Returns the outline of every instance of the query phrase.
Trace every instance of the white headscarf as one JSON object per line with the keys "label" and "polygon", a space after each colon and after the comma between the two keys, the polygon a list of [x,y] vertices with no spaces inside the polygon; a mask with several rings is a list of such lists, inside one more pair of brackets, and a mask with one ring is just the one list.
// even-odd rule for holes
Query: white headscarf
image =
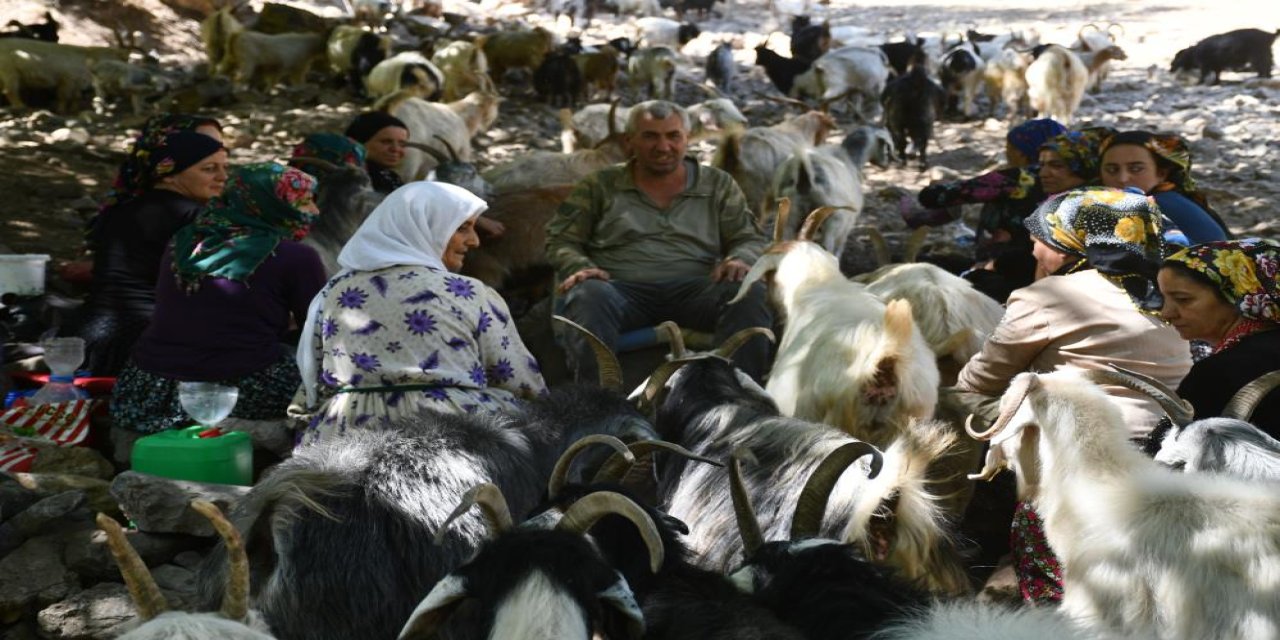
{"label": "white headscarf", "polygon": [[[419,266],[445,270],[442,257],[452,236],[463,223],[487,209],[485,201],[461,187],[440,182],[413,182],[396,189],[377,206],[347,242],[338,257],[339,271],[334,278],[356,271],[370,271],[398,265]],[[327,286],[312,299],[302,330],[296,357],[309,409],[317,404],[317,364],[314,354],[314,327],[318,319],[324,295],[329,290]]]}

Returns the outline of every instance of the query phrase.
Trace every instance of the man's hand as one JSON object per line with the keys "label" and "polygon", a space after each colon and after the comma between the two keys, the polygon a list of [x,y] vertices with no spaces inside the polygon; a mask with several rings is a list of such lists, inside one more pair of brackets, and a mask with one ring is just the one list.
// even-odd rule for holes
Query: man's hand
{"label": "man's hand", "polygon": [[730,282],[741,282],[750,269],[749,265],[737,258],[727,258],[716,265],[711,274],[711,279],[715,282],[729,281]]}
{"label": "man's hand", "polygon": [[569,276],[559,285],[558,290],[561,294],[565,293],[581,282],[591,279],[598,279],[606,281],[610,280],[610,274],[606,271],[599,268],[591,267],[579,271]]}

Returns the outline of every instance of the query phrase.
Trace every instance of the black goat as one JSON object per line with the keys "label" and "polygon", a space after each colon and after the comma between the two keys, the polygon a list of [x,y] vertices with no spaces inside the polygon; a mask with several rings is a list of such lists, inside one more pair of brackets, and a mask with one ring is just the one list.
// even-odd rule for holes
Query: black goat
{"label": "black goat", "polygon": [[387,52],[383,45],[383,39],[372,33],[366,32],[361,34],[351,53],[351,64],[348,74],[348,85],[359,98],[368,98],[364,80],[376,65],[387,57]]}
{"label": "black goat", "polygon": [[45,23],[26,25],[21,23],[16,20],[12,20],[6,25],[6,29],[12,29],[0,33],[0,38],[22,38],[40,40],[56,43],[59,39],[58,33],[60,25],[54,18],[50,12],[45,12]]}
{"label": "black goat", "polygon": [[811,63],[800,60],[785,57],[776,53],[767,47],[766,43],[755,47],[756,57],[756,65],[764,67],[767,75],[777,89],[785,95],[790,95],[795,78],[809,69]]}
{"label": "black goat", "polygon": [[619,37],[608,41],[607,44],[613,47],[623,54],[625,58],[629,60],[632,54],[636,49],[634,42],[629,37]]}
{"label": "black goat", "polygon": [[908,38],[901,42],[885,43],[878,46],[884,52],[889,61],[891,69],[896,76],[903,76],[908,72],[908,68],[916,61],[923,61],[927,58],[923,47],[925,42],[923,38],[918,38],[913,42]]}
{"label": "black goat", "polygon": [[583,80],[581,71],[573,58],[571,50],[560,50],[547,55],[533,74],[533,86],[539,98],[553,107],[575,107],[579,95],[583,93]]}
{"label": "black goat", "polygon": [[1280,31],[1271,33],[1256,29],[1240,29],[1206,38],[1191,46],[1176,53],[1171,65],[1171,71],[1175,73],[1183,71],[1200,71],[1199,82],[1204,83],[1209,76],[1213,76],[1212,85],[1219,85],[1221,72],[1225,70],[1241,70],[1249,66],[1262,78],[1270,78],[1273,65],[1272,46]]}
{"label": "black goat", "polygon": [[810,65],[830,49],[832,37],[829,24],[826,20],[821,25],[813,24],[808,16],[795,16],[792,21],[790,49],[794,59]]}
{"label": "black goat", "polygon": [[336,274],[340,268],[337,262],[337,257],[346,243],[382,199],[383,195],[373,190],[368,173],[362,166],[338,165],[316,158],[303,157],[291,159],[290,163],[317,177],[316,201],[320,214],[304,242],[317,250],[329,274]]}
{"label": "black goat", "polygon": [[885,125],[893,139],[901,164],[905,166],[908,137],[918,154],[921,169],[927,168],[927,146],[932,137],[934,122],[946,107],[946,91],[929,77],[923,63],[916,61],[905,75],[890,82],[885,88],[880,100],[885,108]]}

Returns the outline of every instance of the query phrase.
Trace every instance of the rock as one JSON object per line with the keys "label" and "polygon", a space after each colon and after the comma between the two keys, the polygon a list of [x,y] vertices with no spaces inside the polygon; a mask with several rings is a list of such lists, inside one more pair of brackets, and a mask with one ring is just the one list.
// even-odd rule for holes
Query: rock
{"label": "rock", "polygon": [[84,506],[86,501],[85,493],[78,491],[68,491],[54,496],[42,499],[0,525],[0,556],[3,556],[19,546],[28,539],[42,533],[47,533],[52,528],[69,520],[87,523],[93,516]]}
{"label": "rock", "polygon": [[77,475],[109,480],[116,474],[114,468],[110,461],[94,450],[84,447],[41,447],[31,467],[31,473],[52,473]]}
{"label": "rock", "polygon": [[115,515],[119,513],[118,505],[110,493],[110,484],[107,480],[79,475],[55,473],[16,473],[11,475],[22,486],[43,497],[55,495],[65,491],[78,490],[86,495],[88,508],[94,511]]}
{"label": "rock", "polygon": [[187,601],[194,597],[196,589],[196,574],[193,570],[171,564],[167,564],[154,568],[151,572],[158,586],[164,590],[182,594]]}
{"label": "rock", "polygon": [[198,569],[199,565],[203,562],[204,556],[197,552],[193,551],[184,551],[173,557],[173,564],[195,571]]}
{"label": "rock", "polygon": [[1220,128],[1213,124],[1205,124],[1200,130],[1200,135],[1204,138],[1216,140],[1220,140],[1225,136],[1225,132]]}
{"label": "rock", "polygon": [[79,588],[78,577],[62,563],[63,540],[56,536],[42,536],[25,541],[23,545],[0,560],[0,624],[12,623],[34,608],[42,608],[67,597]]}
{"label": "rock", "polygon": [[40,494],[26,487],[7,474],[0,474],[0,522],[3,522],[9,518],[21,512],[40,499]]}
{"label": "rock", "polygon": [[49,134],[49,142],[70,142],[81,145],[86,143],[90,140],[90,135],[88,131],[82,127],[76,127],[72,128],[64,127],[55,130]]}
{"label": "rock", "polygon": [[45,608],[38,613],[37,620],[42,637],[59,639],[110,638],[117,636],[127,629],[139,615],[125,585],[108,582],[98,584]]}
{"label": "rock", "polygon": [[[77,532],[68,535],[64,559],[65,565],[89,582],[99,581],[122,580],[121,575],[106,543],[106,535],[97,529]],[[176,534],[153,534],[126,529],[125,536],[147,566],[154,567],[177,561],[177,557],[210,546],[210,541],[198,537]],[[198,564],[200,556],[196,554]]]}
{"label": "rock", "polygon": [[154,533],[182,533],[201,536],[215,536],[216,532],[205,518],[189,508],[190,502],[198,499],[212,502],[225,512],[249,491],[249,487],[175,480],[131,471],[127,471],[116,477],[112,483],[111,493],[120,504],[123,511],[137,526],[139,530]]}

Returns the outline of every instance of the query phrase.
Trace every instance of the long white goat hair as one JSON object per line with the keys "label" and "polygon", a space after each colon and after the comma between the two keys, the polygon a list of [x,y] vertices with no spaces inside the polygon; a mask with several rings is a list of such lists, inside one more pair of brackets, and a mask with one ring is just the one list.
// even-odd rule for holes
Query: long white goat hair
{"label": "long white goat hair", "polygon": [[[871,636],[871,640],[1026,640],[1030,638],[1051,638],[1055,640],[1121,640],[1122,636],[1102,634],[1083,628],[1052,607],[1008,607],[971,601],[940,602],[922,611],[915,611],[878,630]],[[1136,640],[1124,635],[1125,640]]]}
{"label": "long white goat hair", "polygon": [[1094,628],[1122,634],[1153,634],[1167,640],[1251,640],[1280,638],[1280,497],[1272,484],[1213,475],[1175,473],[1150,460],[1130,444],[1120,410],[1102,390],[1073,369],[1046,374],[1023,373],[1015,378],[1001,403],[1001,417],[989,431],[975,435],[993,439],[993,444],[1020,441],[1023,449],[1034,449],[1041,474],[1036,502],[1049,543],[1062,561],[1064,581],[1063,613]]}
{"label": "long white goat hair", "polygon": [[766,387],[782,414],[822,422],[881,448],[892,442],[910,420],[931,418],[937,401],[939,374],[934,355],[911,319],[911,303],[901,300],[885,306],[862,285],[845,280],[835,257],[810,241],[794,241],[775,246],[753,266],[743,281],[739,296],[771,270],[774,274],[769,293],[786,315],[786,325]]}
{"label": "long white goat hair", "polygon": [[1206,418],[1181,427],[1175,425],[1165,435],[1161,442],[1161,447],[1155,458],[1156,462],[1187,472],[1214,472],[1230,474],[1241,478],[1268,481],[1280,481],[1280,442],[1248,422],[1232,418]]}
{"label": "long white goat hair", "polygon": [[[825,223],[821,232],[820,246],[838,258],[843,252],[849,235],[856,226],[864,205],[861,170],[853,165],[844,149],[838,145],[824,145],[817,148],[810,148],[799,151],[777,168],[772,180],[770,199],[787,197],[800,204],[800,210],[809,210],[823,206],[840,207]],[[798,230],[797,225],[787,225],[783,232],[783,238],[792,238]]]}
{"label": "long white goat hair", "polygon": [[905,299],[911,302],[913,320],[938,358],[949,357],[962,365],[977,353],[1003,316],[1003,307],[988,296],[974,289],[968,281],[929,263],[912,263],[886,266],[873,272],[865,281],[868,291],[886,303],[894,299]]}
{"label": "long white goat hair", "polygon": [[1028,86],[1028,95],[1031,107],[1043,117],[1053,118],[1065,125],[1070,124],[1075,111],[1081,103],[1088,81],[1088,70],[1078,56],[1066,48],[1056,45],[1049,45],[1027,69],[1025,75]]}

